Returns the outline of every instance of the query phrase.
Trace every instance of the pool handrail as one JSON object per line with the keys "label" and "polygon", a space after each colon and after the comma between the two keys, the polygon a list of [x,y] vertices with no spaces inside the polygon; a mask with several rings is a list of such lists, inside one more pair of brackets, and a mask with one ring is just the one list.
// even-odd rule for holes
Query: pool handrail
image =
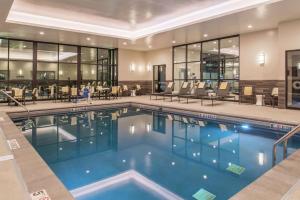
{"label": "pool handrail", "polygon": [[23,105],[13,97],[3,90],[0,90],[0,92],[12,100],[17,104],[20,106],[27,112],[27,117],[29,121],[30,118],[30,113],[29,109],[25,106]]}
{"label": "pool handrail", "polygon": [[283,149],[283,158],[285,159],[287,156],[287,145],[288,139],[295,135],[296,133],[300,132],[300,124],[299,124],[290,131],[275,142],[273,146],[273,164],[272,162],[273,166],[274,166],[276,162],[276,148],[278,144],[282,143],[284,144]]}

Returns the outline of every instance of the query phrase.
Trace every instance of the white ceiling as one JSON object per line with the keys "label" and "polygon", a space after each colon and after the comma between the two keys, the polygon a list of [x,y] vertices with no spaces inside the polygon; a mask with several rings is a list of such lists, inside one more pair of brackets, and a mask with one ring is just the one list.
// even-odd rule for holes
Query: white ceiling
{"label": "white ceiling", "polygon": [[[138,30],[146,24],[152,26],[159,21],[164,22],[162,19],[168,20],[185,15],[187,11],[194,11],[199,8],[206,9],[226,3],[239,0],[175,0],[165,0],[161,1],[153,0],[87,0],[83,1],[77,0],[40,0],[38,5],[35,0],[15,0],[12,7],[13,0],[1,0],[0,15],[0,36],[33,40],[93,46],[125,48],[139,50],[148,50],[168,47],[179,44],[193,42],[230,35],[274,28],[281,22],[300,18],[299,8],[300,4],[300,0],[292,0],[272,1],[272,5],[268,0],[268,4],[258,5],[250,8],[232,11],[228,14],[219,16],[215,16],[197,23],[190,23],[169,29],[134,40],[119,39],[120,37],[104,36],[71,29],[65,29],[20,22],[20,24],[6,22],[9,11],[24,12],[67,20],[77,20],[81,23],[94,23],[97,25],[108,26],[125,31],[134,31]],[[253,29],[247,29],[249,24],[253,25]],[[46,33],[43,35],[39,34],[40,30]],[[258,3],[262,0],[252,0]],[[44,20],[38,22],[43,25]],[[133,15],[135,20],[133,24],[132,20]],[[204,38],[204,34],[209,35]],[[96,20],[100,18],[104,20]]]}

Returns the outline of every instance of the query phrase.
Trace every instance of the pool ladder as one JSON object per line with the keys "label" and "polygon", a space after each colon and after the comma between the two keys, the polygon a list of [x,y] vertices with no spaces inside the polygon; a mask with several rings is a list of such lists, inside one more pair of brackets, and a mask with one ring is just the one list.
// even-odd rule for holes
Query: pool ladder
{"label": "pool ladder", "polygon": [[30,121],[30,112],[28,108],[20,103],[20,102],[13,97],[3,90],[0,90],[0,94],[1,93],[8,97],[9,98],[24,109],[27,113],[27,119],[24,126],[33,126],[33,123],[31,119]]}
{"label": "pool ladder", "polygon": [[287,156],[287,147],[288,139],[295,135],[296,133],[300,132],[300,125],[297,126],[290,131],[275,142],[273,146],[273,164],[272,162],[273,166],[277,163],[276,162],[277,156],[276,155],[277,145],[283,143],[283,158],[284,160]]}

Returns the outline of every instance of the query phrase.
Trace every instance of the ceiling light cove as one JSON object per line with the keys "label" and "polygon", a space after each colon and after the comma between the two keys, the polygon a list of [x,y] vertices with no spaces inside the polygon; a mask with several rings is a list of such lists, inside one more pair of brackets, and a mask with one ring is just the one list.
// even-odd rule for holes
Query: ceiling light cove
{"label": "ceiling light cove", "polygon": [[[15,9],[14,4],[19,1],[14,1],[13,5],[5,22],[41,27],[62,30],[97,35],[133,40],[168,31],[189,25],[202,22],[238,12],[268,4],[277,2],[282,0],[230,0],[202,9],[195,11],[183,13],[182,15],[167,20],[161,21],[150,20],[148,27],[141,24],[137,23],[135,13],[132,13],[130,22],[132,26],[130,29],[111,27],[106,24],[88,23],[78,22],[78,20],[71,18],[67,19],[63,19],[52,16],[46,16],[29,12],[25,12],[22,10]],[[144,18],[152,18],[152,12],[147,12]]]}

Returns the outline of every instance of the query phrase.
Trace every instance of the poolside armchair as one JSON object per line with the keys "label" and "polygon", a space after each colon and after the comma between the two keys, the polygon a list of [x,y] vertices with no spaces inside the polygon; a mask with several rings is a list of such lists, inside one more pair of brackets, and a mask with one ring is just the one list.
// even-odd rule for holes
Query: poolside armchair
{"label": "poolside armchair", "polygon": [[240,96],[239,103],[242,103],[244,99],[247,103],[248,99],[253,105],[255,102],[255,96],[253,86],[244,86],[242,90],[242,92]]}
{"label": "poolside armchair", "polygon": [[25,105],[25,91],[24,89],[14,88],[12,90],[12,97],[16,99],[18,101],[24,105]]}
{"label": "poolside armchair", "polygon": [[90,96],[91,98],[98,97],[99,93],[98,92],[95,88],[95,86],[90,86],[89,90],[90,94]]}
{"label": "poolside armchair", "polygon": [[130,96],[130,92],[127,85],[123,85],[122,88],[122,96]]}
{"label": "poolside armchair", "polygon": [[60,97],[62,102],[63,100],[64,99],[68,99],[70,96],[69,86],[65,86],[61,88]]}
{"label": "poolside armchair", "polygon": [[183,95],[187,95],[190,90],[190,83],[188,82],[183,82],[178,92],[179,93],[165,94],[162,96],[164,97],[163,100],[167,99],[165,98],[170,98],[172,103],[173,100],[173,97],[177,97],[178,101],[179,99],[178,97]]}
{"label": "poolside armchair", "polygon": [[165,91],[158,93],[152,93],[150,96],[150,101],[153,95],[154,96],[156,97],[156,101],[158,96],[162,96],[166,94],[172,94],[174,87],[174,82],[169,82],[166,88],[165,87]]}
{"label": "poolside armchair", "polygon": [[272,107],[275,107],[277,105],[278,107],[278,100],[279,92],[279,88],[277,87],[274,88],[273,87],[271,93],[267,93],[263,94],[265,95],[265,103],[269,103]]}
{"label": "poolside armchair", "polygon": [[206,86],[206,82],[200,82],[196,84],[195,83],[193,90],[194,88],[194,93],[192,94],[179,95],[179,101],[180,103],[180,98],[186,98],[186,102],[188,105],[189,101],[187,100],[192,99],[201,99],[207,96]]}
{"label": "poolside armchair", "polygon": [[111,92],[109,93],[109,97],[113,97],[113,99],[117,99],[119,94],[120,88],[120,86],[113,86]]}
{"label": "poolside armchair", "polygon": [[56,95],[57,97],[56,93],[57,89],[56,91],[57,88],[55,84],[52,85],[48,87],[50,88],[47,88],[47,93],[48,99],[55,99]]}
{"label": "poolside armchair", "polygon": [[78,95],[78,89],[74,87],[71,88],[70,98],[74,98],[77,99]]}
{"label": "poolside armchair", "polygon": [[142,95],[142,88],[138,83],[135,88],[136,90],[136,95]]}

